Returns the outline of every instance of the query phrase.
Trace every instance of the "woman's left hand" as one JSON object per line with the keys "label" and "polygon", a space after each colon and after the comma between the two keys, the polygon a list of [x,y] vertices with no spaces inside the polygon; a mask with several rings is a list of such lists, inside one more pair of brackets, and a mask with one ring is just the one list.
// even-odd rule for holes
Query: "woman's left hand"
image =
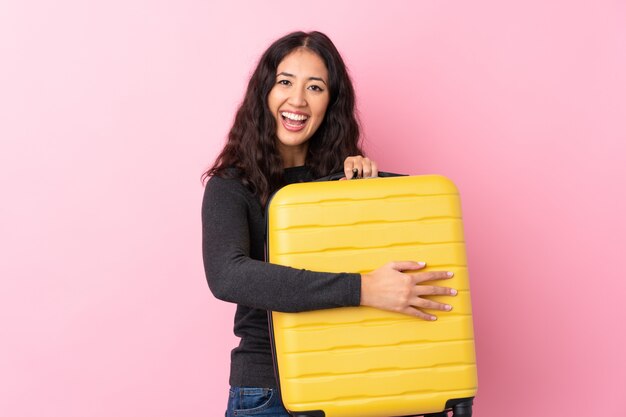
{"label": "woman's left hand", "polygon": [[378,168],[376,163],[368,158],[358,155],[360,156],[351,156],[346,158],[344,162],[344,167],[345,179],[352,179],[355,175],[354,170],[359,170],[356,174],[356,178],[374,177],[378,177]]}

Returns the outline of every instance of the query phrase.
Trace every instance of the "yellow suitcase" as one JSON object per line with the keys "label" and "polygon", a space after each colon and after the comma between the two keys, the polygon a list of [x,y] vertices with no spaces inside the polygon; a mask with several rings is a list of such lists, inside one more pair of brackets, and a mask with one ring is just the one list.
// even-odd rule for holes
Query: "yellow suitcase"
{"label": "yellow suitcase", "polygon": [[268,261],[297,268],[333,272],[369,272],[390,261],[414,260],[427,262],[427,270],[453,271],[455,276],[441,285],[458,289],[457,297],[430,297],[454,306],[451,312],[433,312],[439,319],[433,322],[366,307],[341,308],[298,313],[270,312],[273,350],[280,391],[285,407],[295,417],[385,417],[429,414],[447,416],[446,410],[453,410],[455,416],[472,416],[472,400],[477,390],[477,379],[468,275],[459,196],[456,186],[445,177],[432,175],[304,183],[288,185],[275,194],[268,207]]}

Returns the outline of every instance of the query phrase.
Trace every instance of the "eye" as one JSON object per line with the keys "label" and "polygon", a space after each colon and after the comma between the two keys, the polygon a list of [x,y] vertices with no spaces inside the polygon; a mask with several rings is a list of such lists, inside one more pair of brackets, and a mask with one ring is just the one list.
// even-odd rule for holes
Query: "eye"
{"label": "eye", "polygon": [[283,80],[279,80],[278,79],[277,84],[287,86],[291,85],[291,83],[290,81],[286,79],[281,79]]}
{"label": "eye", "polygon": [[308,87],[310,90],[318,92],[323,92],[324,90],[324,89],[317,85],[312,85]]}

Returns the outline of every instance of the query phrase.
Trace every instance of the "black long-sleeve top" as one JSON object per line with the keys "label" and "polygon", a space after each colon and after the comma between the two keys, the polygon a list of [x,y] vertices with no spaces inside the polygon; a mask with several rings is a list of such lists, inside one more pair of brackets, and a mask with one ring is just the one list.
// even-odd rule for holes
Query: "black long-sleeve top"
{"label": "black long-sleeve top", "polygon": [[[202,207],[203,243],[203,257],[207,281],[212,292],[219,299],[237,304],[234,322],[234,334],[241,338],[239,346],[232,350],[229,383],[233,386],[276,387],[270,347],[267,310],[287,312],[295,312],[347,306],[357,306],[360,302],[360,275],[351,273],[327,273],[296,269],[264,262],[266,224],[264,211],[258,198],[237,179],[227,179],[215,176],[207,182]],[[306,167],[285,168],[284,175],[287,184],[312,180],[310,172]]]}

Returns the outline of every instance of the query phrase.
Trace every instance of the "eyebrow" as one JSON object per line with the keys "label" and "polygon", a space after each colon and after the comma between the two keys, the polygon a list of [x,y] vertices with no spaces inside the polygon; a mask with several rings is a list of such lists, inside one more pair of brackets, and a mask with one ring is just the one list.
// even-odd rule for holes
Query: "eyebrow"
{"label": "eyebrow", "polygon": [[[314,80],[323,82],[326,86],[327,84],[324,79],[323,79],[319,77],[310,77],[307,79],[311,80]],[[281,75],[295,78],[295,75],[286,72],[282,72],[277,74],[277,77]]]}

